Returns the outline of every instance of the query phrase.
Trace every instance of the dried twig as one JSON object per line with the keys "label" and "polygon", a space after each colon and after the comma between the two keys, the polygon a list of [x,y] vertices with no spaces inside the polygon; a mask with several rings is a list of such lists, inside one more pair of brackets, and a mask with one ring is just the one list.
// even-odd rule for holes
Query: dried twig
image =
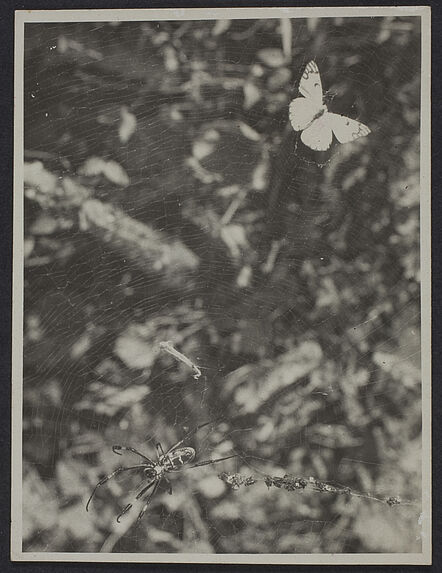
{"label": "dried twig", "polygon": [[353,491],[350,487],[333,485],[327,482],[311,477],[306,478],[302,477],[297,477],[287,474],[282,477],[272,476],[257,477],[252,475],[248,476],[237,473],[223,472],[217,476],[234,490],[238,490],[242,486],[250,486],[258,482],[264,482],[268,488],[273,487],[290,491],[301,491],[305,489],[310,489],[317,492],[348,496],[362,498],[386,504],[390,506],[399,505],[416,505],[415,502],[402,500],[398,497],[390,496],[386,498],[377,497],[369,493],[362,493]]}

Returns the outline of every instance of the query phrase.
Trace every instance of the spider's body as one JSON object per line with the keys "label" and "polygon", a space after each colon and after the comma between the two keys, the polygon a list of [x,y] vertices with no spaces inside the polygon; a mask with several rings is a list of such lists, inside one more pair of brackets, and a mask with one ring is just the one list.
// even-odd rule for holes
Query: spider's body
{"label": "spider's body", "polygon": [[196,451],[191,447],[184,447],[177,449],[168,455],[163,455],[159,457],[158,465],[162,467],[164,472],[175,471],[180,469],[180,467],[184,465],[193,461],[196,455]]}
{"label": "spider's body", "polygon": [[[86,505],[86,510],[88,510],[90,502],[99,487],[120,473],[124,471],[135,469],[142,470],[144,475],[143,481],[140,485],[144,486],[136,496],[136,500],[140,499],[150,490],[151,490],[137,519],[141,519],[160,484],[164,480],[168,485],[170,495],[172,492],[172,487],[165,474],[179,471],[183,469],[189,469],[211,464],[236,457],[236,454],[212,460],[206,460],[184,468],[182,467],[192,462],[196,456],[196,452],[194,448],[187,446],[181,447],[184,442],[193,435],[201,428],[212,422],[207,422],[193,429],[180,440],[165,452],[160,443],[156,443],[157,456],[157,460],[155,461],[131,447],[115,445],[112,448],[113,452],[121,456],[123,451],[128,451],[139,456],[142,461],[138,465],[126,467],[121,466],[98,482],[93,491]],[[132,508],[132,504],[128,503],[117,518],[118,523],[122,516]],[[146,480],[148,485],[143,485]]]}

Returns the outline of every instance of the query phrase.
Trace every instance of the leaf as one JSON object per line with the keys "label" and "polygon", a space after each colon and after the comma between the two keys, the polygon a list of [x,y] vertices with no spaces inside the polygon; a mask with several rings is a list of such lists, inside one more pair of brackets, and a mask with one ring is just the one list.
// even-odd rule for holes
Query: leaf
{"label": "leaf", "polygon": [[272,68],[282,67],[286,63],[286,59],[281,49],[277,48],[264,48],[259,50],[257,55],[260,60],[268,66]]}
{"label": "leaf", "polygon": [[222,34],[228,30],[231,26],[232,21],[228,19],[219,19],[221,20],[217,20],[213,28],[212,29],[212,35],[214,36],[218,36]]}
{"label": "leaf", "polygon": [[108,180],[117,185],[124,187],[126,187],[130,182],[129,178],[126,172],[117,162],[113,161],[108,161],[105,165],[103,170],[103,174]]}
{"label": "leaf", "polygon": [[397,355],[380,351],[378,351],[373,353],[373,362],[391,375],[394,380],[408,388],[412,388],[418,386],[421,382],[421,376],[420,369],[413,365],[411,361],[405,360]]}
{"label": "leaf", "polygon": [[263,158],[257,165],[253,172],[252,183],[252,188],[258,191],[262,191],[267,188],[270,168],[269,159],[263,153]]}
{"label": "leaf", "polygon": [[281,18],[280,22],[281,40],[282,38],[283,54],[288,61],[292,55],[292,20],[289,18]]}
{"label": "leaf", "polygon": [[311,18],[307,18],[307,27],[308,31],[312,34],[314,34],[320,23],[320,18],[316,17],[309,17]]}
{"label": "leaf", "polygon": [[231,224],[222,227],[220,233],[222,239],[228,248],[232,257],[236,259],[240,257],[242,251],[248,247],[248,243],[244,227],[240,225],[235,224]]}
{"label": "leaf", "polygon": [[101,175],[105,176],[108,180],[117,185],[125,187],[129,184],[130,181],[128,176],[124,169],[116,162],[112,160],[106,161],[99,157],[94,156],[86,160],[87,161],[79,168],[79,174],[89,177]]}
{"label": "leaf", "polygon": [[39,161],[29,163],[24,163],[24,181],[26,185],[37,187],[41,192],[50,194],[55,190],[57,183],[57,177],[53,174],[45,169],[43,163]]}
{"label": "leaf", "polygon": [[223,500],[223,501],[217,504],[211,511],[211,517],[218,520],[222,520],[226,521],[231,520],[236,520],[241,518],[241,512],[237,502],[227,500]]}
{"label": "leaf", "polygon": [[243,86],[244,100],[244,109],[247,110],[251,108],[261,99],[262,95],[260,90],[253,81],[246,81]]}
{"label": "leaf", "polygon": [[393,552],[397,553],[406,552],[418,552],[422,551],[419,536],[421,528],[417,518],[419,513],[413,508],[402,508],[400,519],[395,511],[385,511],[385,509],[380,510],[377,505],[365,504],[359,507],[353,527],[354,532],[363,539],[368,551],[377,553],[388,552]]}
{"label": "leaf", "polygon": [[257,364],[244,365],[227,376],[223,389],[223,394],[226,398],[233,396],[234,401],[242,413],[254,413],[265,404],[279,391],[290,386],[311,373],[318,367],[322,358],[322,350],[316,342],[310,341],[305,341],[295,348],[283,354],[273,361],[264,360]]}
{"label": "leaf", "polygon": [[59,525],[60,529],[67,533],[69,539],[75,539],[83,542],[95,539],[96,541],[100,539],[100,535],[91,519],[85,519],[85,512],[83,503],[78,503],[59,512]]}
{"label": "leaf", "polygon": [[267,81],[267,86],[270,91],[275,92],[282,90],[286,90],[289,84],[291,77],[291,72],[287,67],[283,67],[274,71],[269,77]]}
{"label": "leaf", "polygon": [[137,369],[147,369],[152,367],[158,356],[158,350],[154,345],[153,340],[146,340],[142,335],[137,325],[130,325],[128,329],[117,338],[114,349],[114,353],[130,368]]}
{"label": "leaf", "polygon": [[212,154],[216,148],[214,141],[218,141],[216,140],[219,139],[219,134],[215,130],[211,130],[205,134],[205,138],[198,140],[193,144],[192,149],[193,156],[199,161]]}
{"label": "leaf", "polygon": [[39,473],[35,470],[25,466],[22,492],[23,502],[23,538],[28,539],[32,537],[37,530],[47,530],[55,526],[57,522],[57,503],[54,490],[50,488],[40,477]]}
{"label": "leaf", "polygon": [[78,171],[80,175],[83,175],[87,177],[91,177],[101,175],[105,164],[105,161],[101,158],[93,156],[87,159],[84,164],[80,167]]}
{"label": "leaf", "polygon": [[26,237],[24,241],[24,257],[25,259],[29,257],[32,253],[34,249],[35,245],[35,241],[34,237],[30,236],[32,237]]}
{"label": "leaf", "polygon": [[127,143],[135,131],[136,130],[137,122],[136,118],[134,114],[130,112],[126,106],[121,106],[120,113],[121,119],[118,131],[119,138],[122,143]]}
{"label": "leaf", "polygon": [[112,417],[122,409],[126,409],[140,402],[150,393],[150,389],[145,385],[131,385],[126,388],[116,387],[109,384],[98,381],[90,384],[84,398],[75,405],[75,409],[80,410],[91,410],[97,414]]}
{"label": "leaf", "polygon": [[225,484],[220,480],[216,474],[212,474],[202,478],[198,479],[197,484],[198,491],[207,499],[215,499],[221,496],[225,492],[226,488]]}
{"label": "leaf", "polygon": [[[265,147],[258,132],[242,122],[227,120],[218,120],[202,126],[192,146],[193,162],[192,166],[198,178],[202,179],[201,173],[216,178],[226,186],[234,185],[249,186],[256,166],[262,159],[265,152]],[[247,157],[247,161],[244,161],[243,157]]]}
{"label": "leaf", "polygon": [[66,497],[71,497],[82,496],[86,493],[87,488],[81,477],[82,473],[84,473],[85,467],[80,463],[71,459],[62,459],[57,462],[56,471],[57,482],[62,494]]}
{"label": "leaf", "polygon": [[244,265],[238,274],[236,279],[236,283],[239,289],[240,288],[246,288],[250,286],[253,275],[253,270],[251,266],[252,265]]}
{"label": "leaf", "polygon": [[306,428],[305,436],[308,441],[319,445],[323,447],[334,448],[338,448],[355,447],[363,445],[363,440],[360,438],[355,438],[350,431],[345,425],[333,424],[335,425],[317,423]]}
{"label": "leaf", "polygon": [[179,68],[179,62],[176,50],[172,46],[168,45],[164,49],[164,64],[167,71],[172,73],[177,71]]}
{"label": "leaf", "polygon": [[41,213],[38,217],[30,227],[30,232],[34,235],[51,235],[59,229],[59,224],[57,220],[53,217],[45,213]]}
{"label": "leaf", "polygon": [[260,134],[244,122],[239,122],[239,127],[242,134],[249,139],[253,141],[259,141],[262,139],[261,138]]}

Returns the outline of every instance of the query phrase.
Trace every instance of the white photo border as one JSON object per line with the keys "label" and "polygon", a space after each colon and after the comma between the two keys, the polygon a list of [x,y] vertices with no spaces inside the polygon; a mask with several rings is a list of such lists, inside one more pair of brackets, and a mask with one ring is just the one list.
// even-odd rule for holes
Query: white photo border
{"label": "white photo border", "polygon": [[[12,402],[11,561],[31,562],[184,563],[286,564],[397,565],[431,565],[431,301],[431,139],[430,132],[431,120],[430,97],[431,55],[431,12],[429,6],[356,7],[322,7],[220,8],[117,9],[99,10],[20,10],[15,12],[15,77],[13,239]],[[22,552],[22,469],[23,335],[24,243],[23,186],[24,80],[24,25],[30,23],[73,22],[192,20],[294,18],[365,17],[399,16],[421,17],[422,58],[421,63],[421,137],[420,174],[421,192],[420,203],[421,305],[422,425],[422,483],[423,487],[421,525],[422,553],[354,554],[223,554],[117,553]]]}

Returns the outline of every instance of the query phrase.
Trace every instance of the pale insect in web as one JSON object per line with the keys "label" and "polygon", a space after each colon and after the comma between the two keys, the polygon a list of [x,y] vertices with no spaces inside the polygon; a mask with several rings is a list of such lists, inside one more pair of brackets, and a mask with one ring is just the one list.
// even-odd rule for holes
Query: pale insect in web
{"label": "pale insect in web", "polygon": [[317,63],[311,60],[307,65],[302,75],[299,86],[299,91],[302,96],[291,101],[289,108],[289,117],[293,130],[301,132],[301,140],[306,146],[315,151],[325,151],[329,149],[335,136],[339,143],[347,143],[368,135],[371,131],[367,126],[356,120],[328,111],[327,107],[323,102],[323,95],[322,84]]}
{"label": "pale insect in web", "polygon": [[190,359],[180,352],[176,350],[170,341],[164,341],[159,343],[159,347],[171,355],[179,361],[183,363],[192,369],[194,373],[194,379],[197,380],[201,377],[201,371],[199,367],[193,363]]}

